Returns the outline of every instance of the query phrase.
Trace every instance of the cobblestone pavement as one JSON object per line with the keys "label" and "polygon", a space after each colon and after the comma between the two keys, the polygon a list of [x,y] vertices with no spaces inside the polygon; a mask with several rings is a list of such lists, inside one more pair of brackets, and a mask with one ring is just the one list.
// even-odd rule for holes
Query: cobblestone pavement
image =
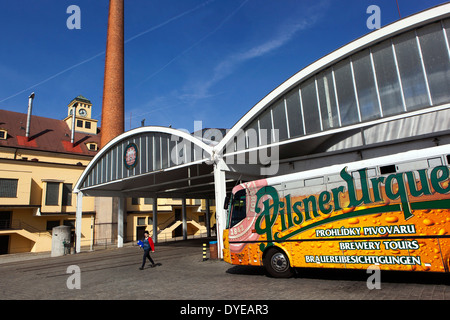
{"label": "cobblestone pavement", "polygon": [[[275,279],[265,276],[264,270],[259,267],[233,266],[219,260],[211,260],[203,261],[202,245],[205,240],[191,240],[167,244],[157,245],[152,257],[159,265],[151,269],[148,262],[144,270],[138,270],[142,259],[142,250],[135,246],[97,251],[52,258],[45,254],[32,259],[17,259],[11,262],[0,256],[0,299],[4,300],[15,299],[37,300],[44,299],[56,300],[101,299],[111,300],[120,299],[159,300],[212,300],[233,301],[256,300],[368,300],[450,300],[449,275],[434,274],[387,272],[381,274],[381,289],[368,290],[367,285],[368,274],[363,271],[301,269],[299,275],[289,279]],[[72,283],[70,277],[77,273],[68,272],[68,267],[73,265],[78,266],[80,271],[80,289],[69,289],[66,283]]]}

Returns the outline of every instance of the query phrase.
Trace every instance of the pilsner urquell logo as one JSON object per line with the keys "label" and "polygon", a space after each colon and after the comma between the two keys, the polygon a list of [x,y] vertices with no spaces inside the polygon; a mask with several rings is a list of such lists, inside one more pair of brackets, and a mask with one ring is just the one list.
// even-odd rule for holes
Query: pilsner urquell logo
{"label": "pilsner urquell logo", "polygon": [[[300,201],[293,203],[290,194],[286,195],[284,200],[280,198],[276,189],[271,186],[262,187],[257,193],[257,205],[263,197],[263,209],[257,206],[255,211],[259,216],[256,221],[255,228],[257,233],[261,235],[266,234],[268,245],[272,245],[272,240],[279,241],[286,240],[300,233],[313,228],[319,225],[343,219],[359,216],[379,213],[403,211],[405,221],[413,217],[409,198],[433,194],[432,190],[440,194],[450,193],[450,186],[448,182],[450,172],[448,166],[438,166],[433,169],[428,176],[428,169],[393,174],[383,177],[368,178],[366,168],[358,170],[361,188],[359,198],[354,177],[347,172],[347,166],[340,171],[340,177],[346,182],[346,186],[340,186],[329,191],[323,191],[319,196],[311,195],[306,197]],[[297,227],[308,221],[339,210],[343,210],[343,214],[312,223],[302,228],[297,228],[287,235],[280,236],[280,234],[292,228]],[[400,200],[400,204],[375,206],[368,209],[348,212],[344,209],[353,209],[359,206],[383,202],[383,190],[385,196],[392,201]],[[347,207],[343,209],[340,199],[340,194],[348,193],[349,202]],[[281,231],[274,234],[272,228],[280,215]],[[417,172],[421,187],[419,188],[416,179]],[[260,249],[264,250],[267,245],[261,244]],[[447,200],[445,207],[449,205]]]}

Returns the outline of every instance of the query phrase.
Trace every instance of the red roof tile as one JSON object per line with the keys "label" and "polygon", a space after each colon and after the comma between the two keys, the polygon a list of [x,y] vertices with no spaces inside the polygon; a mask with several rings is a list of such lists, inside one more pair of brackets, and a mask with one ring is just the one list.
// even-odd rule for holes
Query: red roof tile
{"label": "red roof tile", "polygon": [[20,113],[4,110],[0,110],[0,129],[7,130],[7,140],[0,140],[0,147],[4,147],[21,148],[33,150],[85,155],[91,156],[95,156],[97,152],[89,150],[85,144],[93,142],[100,146],[100,135],[95,135],[78,132],[75,133],[74,145],[70,142],[71,138],[71,132],[65,121],[37,116],[32,115],[30,123],[30,135],[29,140],[26,136],[26,130],[27,114]]}

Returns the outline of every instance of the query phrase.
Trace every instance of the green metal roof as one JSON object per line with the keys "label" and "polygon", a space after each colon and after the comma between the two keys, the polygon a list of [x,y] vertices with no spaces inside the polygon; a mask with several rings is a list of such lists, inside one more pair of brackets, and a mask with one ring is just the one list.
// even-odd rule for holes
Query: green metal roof
{"label": "green metal roof", "polygon": [[77,97],[72,100],[71,100],[69,104],[70,104],[74,101],[76,101],[92,104],[90,100],[81,95],[78,95]]}

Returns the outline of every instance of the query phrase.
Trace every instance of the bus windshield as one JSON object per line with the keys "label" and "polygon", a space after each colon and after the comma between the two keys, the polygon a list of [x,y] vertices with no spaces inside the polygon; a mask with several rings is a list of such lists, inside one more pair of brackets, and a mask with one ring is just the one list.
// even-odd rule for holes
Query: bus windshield
{"label": "bus windshield", "polygon": [[234,194],[230,205],[230,211],[229,224],[228,228],[232,228],[244,219],[245,219],[246,215],[246,190],[241,190]]}

